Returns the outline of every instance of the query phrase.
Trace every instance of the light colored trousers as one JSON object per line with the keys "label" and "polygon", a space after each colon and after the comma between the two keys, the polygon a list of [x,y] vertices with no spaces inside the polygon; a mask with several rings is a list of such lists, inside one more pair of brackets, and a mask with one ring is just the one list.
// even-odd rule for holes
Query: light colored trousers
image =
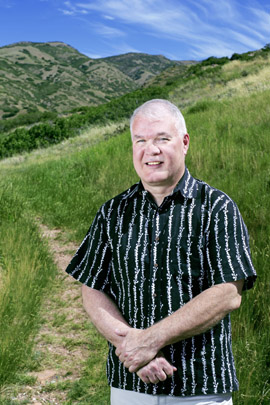
{"label": "light colored trousers", "polygon": [[164,395],[152,395],[134,392],[115,388],[111,386],[111,405],[232,405],[232,398],[231,394],[207,395],[201,396],[179,397],[175,397]]}

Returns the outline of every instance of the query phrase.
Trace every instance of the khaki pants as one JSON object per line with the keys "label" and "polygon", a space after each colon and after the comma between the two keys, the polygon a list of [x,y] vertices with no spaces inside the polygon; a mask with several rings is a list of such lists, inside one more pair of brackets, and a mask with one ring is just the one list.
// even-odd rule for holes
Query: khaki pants
{"label": "khaki pants", "polygon": [[111,405],[232,405],[232,399],[231,394],[207,395],[199,396],[179,397],[175,397],[164,395],[154,395],[144,394],[126,390],[118,389],[111,387]]}

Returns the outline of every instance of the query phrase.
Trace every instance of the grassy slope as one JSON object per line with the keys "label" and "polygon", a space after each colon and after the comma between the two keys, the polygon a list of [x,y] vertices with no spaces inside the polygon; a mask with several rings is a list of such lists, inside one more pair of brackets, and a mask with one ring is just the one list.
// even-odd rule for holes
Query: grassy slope
{"label": "grassy slope", "polygon": [[[234,348],[241,388],[240,393],[236,394],[237,404],[267,404],[270,398],[269,368],[269,335],[270,325],[268,313],[265,309],[269,306],[269,246],[270,222],[268,206],[269,182],[269,164],[270,116],[269,112],[270,91],[263,91],[246,98],[232,98],[214,103],[210,101],[198,105],[185,114],[187,124],[191,137],[191,145],[187,163],[193,175],[203,179],[228,193],[238,204],[250,233],[254,263],[259,273],[259,280],[253,290],[244,294],[243,304],[240,310],[233,315],[234,327]],[[30,209],[42,217],[44,222],[52,226],[58,226],[70,233],[70,237],[79,243],[91,222],[98,207],[106,200],[126,188],[137,179],[132,167],[129,133],[125,133],[86,149],[75,147],[68,149],[57,157],[49,155],[40,163],[30,157],[20,164],[2,166],[5,182],[11,182],[14,189],[27,203]],[[81,381],[91,379],[91,365]]]}
{"label": "grassy slope", "polygon": [[[195,76],[186,82],[180,81],[171,93],[171,99],[181,107],[187,107],[184,113],[191,138],[191,146],[187,161],[192,174],[227,192],[238,204],[250,232],[254,262],[259,274],[259,280],[254,290],[245,294],[242,307],[234,316],[234,347],[241,389],[235,396],[237,404],[268,404],[270,397],[269,374],[269,320],[267,314],[269,292],[269,249],[270,221],[268,209],[269,179],[269,153],[270,103],[268,59],[262,58],[255,61],[231,62],[221,67],[218,72],[213,71],[200,78]],[[5,252],[1,246],[0,254],[1,258],[0,267],[27,271],[28,267],[22,263],[33,259],[33,268],[39,270],[34,261],[43,251],[35,227],[31,228],[32,214],[22,215],[26,222],[17,227],[13,226],[19,207],[21,213],[32,213],[41,217],[46,224],[63,228],[72,240],[80,241],[92,220],[98,207],[106,200],[126,188],[137,179],[132,166],[129,134],[126,132],[110,139],[110,133],[115,133],[115,127],[107,127],[100,138],[98,129],[50,148],[0,162],[1,172],[1,188],[7,190],[1,202],[9,201],[10,210],[2,210],[1,236],[11,235],[10,242],[5,244]],[[77,386],[71,388],[70,393],[82,403],[79,391],[83,390],[85,398],[90,402],[92,393],[87,393],[87,384],[94,384],[90,362],[100,360],[91,358]],[[16,254],[9,255],[13,248],[12,238],[20,240],[23,226],[27,231],[23,242],[17,248],[24,253],[20,261],[16,261]],[[29,238],[36,241],[30,250],[23,247],[28,245]],[[9,285],[2,276],[2,287]],[[237,94],[242,94],[243,98],[236,98]],[[0,297],[4,290],[0,285]],[[109,137],[107,142],[98,142]]]}
{"label": "grassy slope", "polygon": [[27,209],[26,204],[13,189],[11,185],[0,180],[0,203],[1,207],[0,216],[0,340],[0,386],[14,377],[15,372],[24,366],[31,352],[32,342],[39,325],[39,311],[41,303],[49,285],[55,276],[55,266],[47,250],[46,244],[41,239],[37,227],[31,214]]}
{"label": "grassy slope", "polygon": [[[213,64],[200,67],[199,65],[192,67],[183,74],[181,78],[175,81],[174,89],[170,92],[170,100],[178,105],[181,109],[192,106],[197,102],[208,100],[212,100],[229,99],[235,96],[241,96],[245,97],[254,93],[270,89],[270,66],[269,64],[270,58],[269,52],[261,54],[258,50],[258,54],[249,60],[235,60],[228,62],[223,65],[217,65]],[[156,78],[156,84],[165,85],[167,79],[170,84],[171,78],[166,76],[166,71]]]}

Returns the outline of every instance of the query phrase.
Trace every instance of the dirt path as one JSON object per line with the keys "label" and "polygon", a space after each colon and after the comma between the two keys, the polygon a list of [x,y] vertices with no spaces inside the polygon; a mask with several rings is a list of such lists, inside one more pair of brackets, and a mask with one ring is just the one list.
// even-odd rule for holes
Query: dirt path
{"label": "dirt path", "polygon": [[50,230],[42,224],[41,229],[43,237],[47,239],[50,249],[53,254],[55,262],[59,270],[56,280],[54,281],[50,295],[43,306],[41,315],[42,319],[42,325],[35,341],[34,356],[35,360],[34,371],[27,373],[26,383],[18,386],[9,388],[12,392],[12,400],[25,404],[64,404],[68,390],[63,389],[70,381],[74,381],[81,376],[83,362],[89,354],[89,351],[86,328],[83,326],[87,324],[87,317],[82,307],[80,289],[80,285],[72,280],[64,271],[77,247],[71,243],[66,244],[60,230]]}

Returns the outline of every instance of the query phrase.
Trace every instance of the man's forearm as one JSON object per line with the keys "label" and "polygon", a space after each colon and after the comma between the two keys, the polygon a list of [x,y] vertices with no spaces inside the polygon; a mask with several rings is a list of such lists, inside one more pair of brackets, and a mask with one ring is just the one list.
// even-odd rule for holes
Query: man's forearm
{"label": "man's forearm", "polygon": [[243,281],[220,284],[212,287],[206,290],[194,298],[173,314],[152,326],[148,330],[149,335],[157,337],[157,346],[158,350],[167,345],[198,335],[210,329],[225,317],[229,313],[236,309],[240,306]]}
{"label": "man's forearm", "polygon": [[[86,286],[82,286],[83,305],[92,322],[105,339],[109,341],[115,346],[119,345],[124,339],[115,332],[120,329],[124,331],[132,329],[125,320],[115,303],[104,293]],[[167,377],[172,375],[175,369],[160,353],[158,358],[149,363],[148,368],[142,368],[138,374],[138,375],[145,383],[154,382],[160,379],[164,381]]]}
{"label": "man's forearm", "polygon": [[143,331],[134,330],[134,329],[124,331],[125,338],[118,348],[116,352],[120,359],[131,372],[135,371],[143,365],[149,362],[149,356],[155,356],[162,348],[166,346],[202,333],[208,330],[216,324],[230,312],[236,309],[240,306],[243,281],[227,283],[214,286],[204,291],[171,315]]}
{"label": "man's forearm", "polygon": [[107,340],[115,346],[116,346],[123,340],[114,331],[118,329],[125,330],[130,327],[119,310],[118,308],[108,295],[100,291],[91,288],[87,286],[83,285],[82,290],[83,305],[92,322],[100,333]]}

